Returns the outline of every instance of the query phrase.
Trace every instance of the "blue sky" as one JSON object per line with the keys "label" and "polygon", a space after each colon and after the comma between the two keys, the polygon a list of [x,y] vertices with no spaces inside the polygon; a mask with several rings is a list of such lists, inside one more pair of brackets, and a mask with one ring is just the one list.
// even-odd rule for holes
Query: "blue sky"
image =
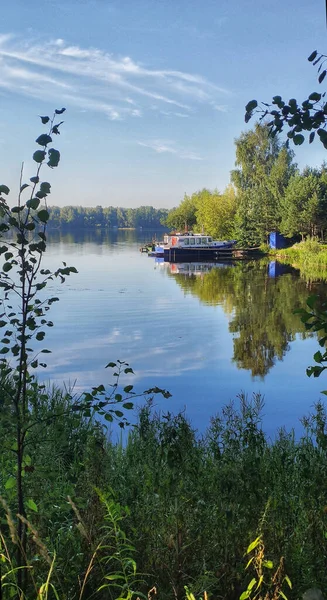
{"label": "blue sky", "polygon": [[[170,208],[178,204],[185,192],[189,194],[203,187],[225,189],[235,158],[234,139],[251,126],[244,123],[244,106],[252,98],[269,101],[277,92],[287,99],[294,97],[302,100],[311,92],[319,89],[314,68],[306,60],[313,49],[327,53],[324,0],[316,0],[175,0],[9,0],[1,5],[0,45],[0,151],[1,181],[16,189],[21,162],[25,161],[26,177],[33,174],[31,157],[35,139],[42,131],[36,115],[50,114],[53,108],[66,107],[62,135],[55,139],[62,157],[59,168],[43,176],[53,184],[50,204],[110,205],[132,207],[146,204]],[[299,166],[321,164],[327,152],[318,143],[297,149],[296,156]]]}

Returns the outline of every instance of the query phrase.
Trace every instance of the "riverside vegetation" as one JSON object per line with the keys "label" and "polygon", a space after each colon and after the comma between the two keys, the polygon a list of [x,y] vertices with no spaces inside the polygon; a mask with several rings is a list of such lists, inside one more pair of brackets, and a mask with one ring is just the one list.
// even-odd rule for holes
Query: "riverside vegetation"
{"label": "riverside vegetation", "polygon": [[[252,130],[243,133],[235,140],[236,150],[236,167],[231,173],[231,183],[224,192],[204,190],[185,197],[178,207],[169,212],[166,222],[168,226],[179,228],[186,225],[199,227],[204,226],[206,231],[216,237],[237,239],[241,245],[250,246],[266,243],[269,232],[277,230],[295,241],[309,237],[324,239],[327,227],[327,175],[325,162],[318,168],[305,168],[300,172],[294,160],[294,153],[289,147],[290,141],[297,147],[305,142],[304,133],[309,132],[309,143],[313,143],[316,135],[325,148],[327,148],[327,104],[324,93],[313,92],[301,103],[292,97],[287,103],[277,94],[270,103],[252,100],[246,105],[245,121],[248,123],[254,114],[259,115],[259,121]],[[327,72],[325,68],[327,56],[314,51],[307,60],[318,66],[318,80],[320,85],[324,80]],[[287,141],[283,143],[279,135],[287,128]]]}
{"label": "riverside vegetation", "polygon": [[[297,441],[293,433],[280,430],[273,441],[267,439],[261,427],[263,400],[259,395],[248,400],[243,396],[213,417],[205,434],[200,437],[184,415],[156,414],[150,398],[157,393],[170,394],[155,387],[140,394],[149,399],[139,413],[136,425],[131,427],[125,444],[112,442],[103,423],[115,420],[123,427],[128,424],[126,412],[132,409],[137,394],[125,378],[133,375],[132,369],[122,361],[107,364],[114,372],[110,386],[99,385],[78,397],[66,390],[48,389],[38,383],[35,369],[46,366],[42,357],[48,349],[35,350],[31,347],[44,340],[46,327],[53,327],[47,313],[57,298],[45,298],[47,281],[57,278],[62,282],[77,270],[64,264],[52,273],[42,268],[42,256],[46,249],[46,229],[49,218],[46,202],[51,185],[39,179],[45,161],[51,169],[59,165],[60,153],[50,146],[62,123],[55,122],[65,109],[55,110],[54,118],[40,117],[49,130],[35,140],[41,148],[33,154],[38,170],[26,185],[22,174],[17,204],[10,208],[5,198],[10,192],[6,185],[0,186],[3,242],[0,251],[4,259],[0,279],[3,294],[0,325],[4,331],[1,343],[0,481],[1,497],[0,541],[0,597],[25,600],[110,598],[123,600],[158,595],[161,599],[207,596],[218,598],[296,598],[310,586],[327,587],[326,561],[327,555],[327,491],[325,477],[327,462],[327,414],[320,402],[311,415],[303,419],[303,436]],[[310,327],[312,315],[303,313],[302,318]],[[23,202],[23,194],[28,193],[28,200]]]}

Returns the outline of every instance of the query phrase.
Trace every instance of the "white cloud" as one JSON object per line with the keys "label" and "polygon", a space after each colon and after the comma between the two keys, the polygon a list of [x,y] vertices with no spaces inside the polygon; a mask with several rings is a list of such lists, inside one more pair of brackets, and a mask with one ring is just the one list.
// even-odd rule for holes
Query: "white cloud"
{"label": "white cloud", "polygon": [[[149,110],[163,111],[165,106],[182,109],[182,112],[167,111],[171,117],[185,117],[194,112],[199,104],[204,104],[215,110],[223,110],[224,105],[220,103],[222,97],[226,98],[230,92],[221,87],[217,86],[200,75],[169,69],[158,70],[137,62],[128,56],[119,57],[97,48],[86,48],[70,45],[60,38],[44,43],[37,43],[33,40],[23,40],[10,34],[0,34],[0,88],[16,93],[46,99],[60,98],[62,102],[70,103],[81,108],[101,112],[113,120],[129,117],[139,117]],[[153,104],[152,100],[156,100],[156,109]]]}
{"label": "white cloud", "polygon": [[196,153],[192,151],[187,150],[178,146],[176,142],[164,140],[152,140],[150,141],[137,141],[138,145],[148,148],[159,154],[166,153],[175,155],[182,159],[195,160],[200,161],[204,159]]}
{"label": "white cloud", "polygon": [[212,104],[213,109],[219,112],[227,113],[226,112],[228,111],[228,106],[226,105],[221,105],[213,103]]}

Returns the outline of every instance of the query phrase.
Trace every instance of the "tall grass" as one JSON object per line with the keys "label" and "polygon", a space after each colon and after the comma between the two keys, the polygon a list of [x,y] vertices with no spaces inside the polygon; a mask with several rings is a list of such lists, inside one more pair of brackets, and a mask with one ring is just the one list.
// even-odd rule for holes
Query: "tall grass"
{"label": "tall grass", "polygon": [[314,280],[318,280],[327,281],[327,245],[319,243],[316,239],[308,239],[308,240],[295,244],[290,248],[275,250],[274,254],[278,259],[291,264],[300,270],[301,275],[306,278],[307,281]]}
{"label": "tall grass", "polygon": [[[285,571],[294,585],[287,598],[297,598],[309,587],[327,588],[326,560],[327,556],[327,415],[323,405],[318,402],[312,414],[303,419],[303,436],[296,440],[293,432],[280,430],[273,441],[268,440],[262,428],[262,398],[256,394],[250,401],[242,396],[213,416],[204,435],[199,436],[184,415],[156,414],[148,404],[140,411],[137,426],[131,430],[125,445],[112,443],[101,426],[69,410],[70,396],[54,389],[38,403],[39,420],[29,437],[29,459],[24,478],[25,497],[32,500],[27,518],[28,529],[27,560],[30,577],[28,600],[34,600],[41,589],[44,598],[77,599],[104,598],[129,600],[135,592],[146,595],[149,588],[155,587],[163,600],[184,598],[186,585],[197,598],[206,591],[214,598],[238,599],[249,583],[244,570],[247,561],[244,554],[249,544],[261,533],[270,558],[277,566],[281,557],[285,558]],[[0,521],[3,598],[11,598],[15,593],[15,539],[10,538],[18,518],[11,490],[4,485],[12,475],[12,456],[8,410],[4,403],[0,416],[0,434],[4,441],[0,472],[3,501]]]}

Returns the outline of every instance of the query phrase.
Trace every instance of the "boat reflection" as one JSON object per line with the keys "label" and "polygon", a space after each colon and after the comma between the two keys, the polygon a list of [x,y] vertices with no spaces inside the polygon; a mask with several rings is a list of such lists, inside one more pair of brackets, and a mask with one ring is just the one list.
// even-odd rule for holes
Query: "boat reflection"
{"label": "boat reflection", "polygon": [[174,275],[195,276],[203,276],[204,274],[209,272],[213,269],[217,269],[230,268],[235,265],[229,261],[225,263],[221,262],[194,262],[176,263],[172,263],[164,262],[164,259],[160,258],[156,258],[155,263],[164,269],[170,274]]}

